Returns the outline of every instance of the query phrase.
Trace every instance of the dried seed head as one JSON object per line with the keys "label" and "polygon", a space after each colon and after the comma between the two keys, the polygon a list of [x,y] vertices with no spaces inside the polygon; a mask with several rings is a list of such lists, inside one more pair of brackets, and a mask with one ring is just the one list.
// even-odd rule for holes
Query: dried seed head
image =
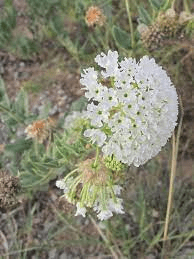
{"label": "dried seed head", "polygon": [[27,137],[30,138],[37,138],[37,139],[39,143],[43,143],[43,141],[47,138],[49,134],[49,130],[53,127],[55,123],[53,119],[49,118],[46,120],[38,120],[29,125],[25,130],[25,133],[27,133]]}
{"label": "dried seed head", "polygon": [[174,9],[172,8],[168,9],[165,13],[165,16],[171,18],[176,18],[177,16],[177,15]]}
{"label": "dried seed head", "polygon": [[179,18],[179,22],[180,24],[184,24],[191,20],[192,19],[194,19],[194,14],[190,14],[184,11],[180,13]]}
{"label": "dried seed head", "polygon": [[101,9],[99,7],[95,6],[91,6],[91,8],[90,6],[86,13],[85,19],[88,26],[94,26],[95,24],[101,26],[105,23],[106,18],[103,13]]}
{"label": "dried seed head", "polygon": [[7,173],[3,171],[1,171],[0,174],[0,208],[4,210],[5,210],[14,206],[18,204],[18,199],[17,201],[16,195],[19,191],[20,190],[19,179],[18,177],[11,176]]}
{"label": "dried seed head", "polygon": [[78,167],[80,172],[83,174],[82,181],[83,179],[83,183],[90,183],[93,185],[102,185],[106,184],[107,179],[108,175],[108,170],[105,165],[102,158],[100,160],[99,158],[98,164],[96,168],[94,168],[94,164],[95,158],[91,158],[93,159],[88,159],[80,163]]}
{"label": "dried seed head", "polygon": [[[164,44],[164,41],[180,34],[183,28],[183,21],[181,24],[180,19],[180,18],[173,8],[169,9],[164,13],[162,11],[158,16],[154,23],[144,30],[140,28],[139,33],[140,31],[142,41],[145,47],[152,51],[152,50],[156,49],[160,47]],[[184,19],[185,18],[181,19],[184,20]]]}

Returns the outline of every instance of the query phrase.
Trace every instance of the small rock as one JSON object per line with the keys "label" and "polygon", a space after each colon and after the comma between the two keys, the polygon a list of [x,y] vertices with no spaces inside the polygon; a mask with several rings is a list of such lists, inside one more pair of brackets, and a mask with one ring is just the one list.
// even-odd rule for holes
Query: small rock
{"label": "small rock", "polygon": [[49,113],[50,117],[51,116],[55,115],[58,111],[58,106],[56,104]]}
{"label": "small rock", "polygon": [[151,254],[147,256],[146,255],[145,259],[156,259],[156,257],[152,254]]}
{"label": "small rock", "polygon": [[60,89],[58,92],[58,93],[60,96],[64,95],[64,90]]}
{"label": "small rock", "polygon": [[159,212],[154,209],[152,211],[152,217],[157,218],[159,217]]}
{"label": "small rock", "polygon": [[20,62],[19,66],[21,67],[25,67],[25,63],[24,62]]}
{"label": "small rock", "polygon": [[49,251],[49,259],[55,259],[56,257],[56,255],[57,249],[55,248]]}
{"label": "small rock", "polygon": [[69,257],[66,252],[63,252],[59,257],[59,259],[69,259]]}
{"label": "small rock", "polygon": [[19,76],[19,74],[20,73],[16,72],[14,74],[14,80],[17,80]]}

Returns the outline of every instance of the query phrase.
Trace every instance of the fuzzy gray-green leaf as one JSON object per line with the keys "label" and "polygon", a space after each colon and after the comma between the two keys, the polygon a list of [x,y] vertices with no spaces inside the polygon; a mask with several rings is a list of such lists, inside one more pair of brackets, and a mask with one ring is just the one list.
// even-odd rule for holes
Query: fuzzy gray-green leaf
{"label": "fuzzy gray-green leaf", "polygon": [[141,5],[139,7],[138,5],[138,10],[140,18],[140,21],[145,24],[148,25],[151,23],[152,19],[151,17],[145,8]]}
{"label": "fuzzy gray-green leaf", "polygon": [[120,47],[126,49],[130,49],[131,47],[131,43],[130,36],[127,32],[123,30],[119,27],[117,26],[113,26],[112,31],[113,36],[116,43],[118,47]]}

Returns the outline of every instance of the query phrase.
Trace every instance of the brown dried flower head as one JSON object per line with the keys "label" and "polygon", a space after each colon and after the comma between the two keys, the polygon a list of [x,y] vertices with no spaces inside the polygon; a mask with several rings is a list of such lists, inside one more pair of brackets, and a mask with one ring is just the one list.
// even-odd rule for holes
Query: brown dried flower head
{"label": "brown dried flower head", "polygon": [[7,172],[1,171],[0,172],[0,209],[6,210],[13,207],[18,204],[18,200],[17,200],[16,196],[20,189],[19,180],[19,178],[18,177],[10,176]]}
{"label": "brown dried flower head", "polygon": [[49,135],[50,130],[54,125],[54,120],[53,120],[50,118],[46,119],[48,120],[38,120],[29,125],[25,130],[26,135],[27,133],[27,138],[35,138],[37,139],[39,143],[43,143],[43,142]]}
{"label": "brown dried flower head", "polygon": [[86,13],[85,19],[88,26],[92,26],[96,25],[103,26],[104,22],[105,24],[106,17],[104,15],[102,11],[99,7],[95,6],[90,6],[92,7],[89,7]]}
{"label": "brown dried flower head", "polygon": [[102,185],[106,184],[107,179],[109,171],[106,167],[103,161],[103,157],[98,160],[98,164],[96,168],[93,167],[95,160],[95,158],[91,158],[93,159],[88,159],[80,163],[78,167],[80,172],[82,173],[83,177],[82,176],[83,183],[90,183],[93,185]]}
{"label": "brown dried flower head", "polygon": [[147,27],[145,26],[139,26],[139,33],[140,31],[142,41],[145,47],[151,51],[160,47],[165,43],[165,41],[174,37],[178,38],[181,34],[183,28],[183,24],[180,21],[179,15],[176,13],[174,9],[170,8],[165,13],[163,12],[160,13],[153,24]]}

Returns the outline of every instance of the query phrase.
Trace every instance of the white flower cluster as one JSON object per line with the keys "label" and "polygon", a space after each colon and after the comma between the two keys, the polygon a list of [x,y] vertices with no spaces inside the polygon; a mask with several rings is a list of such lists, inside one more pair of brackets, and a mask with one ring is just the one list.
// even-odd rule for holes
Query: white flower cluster
{"label": "white flower cluster", "polygon": [[[91,194],[91,198],[93,196],[93,192],[94,193],[98,194],[93,204],[83,204],[86,206],[83,206],[81,202],[77,202],[76,204],[77,210],[75,216],[81,215],[85,218],[87,210],[86,207],[93,207],[93,210],[98,213],[97,214],[98,219],[103,220],[105,220],[113,216],[113,212],[118,214],[122,214],[124,213],[122,204],[123,200],[122,199],[117,197],[121,194],[121,191],[122,187],[118,185],[113,185],[112,187],[106,186],[103,187],[103,192],[99,191],[99,192],[96,191],[98,187],[94,186],[90,187],[88,195]],[[72,186],[74,180],[73,177],[70,177],[65,180],[64,179],[56,181],[56,186],[61,189],[63,189],[65,198],[70,202],[72,202],[69,191],[70,191],[71,184]],[[106,197],[106,199],[103,198],[104,194]]]}
{"label": "white flower cluster", "polygon": [[95,128],[84,131],[84,135],[91,138],[92,142],[102,147],[104,155],[109,156],[114,154],[117,160],[129,165],[133,164],[136,166],[142,165],[157,154],[166,143],[175,128],[178,112],[178,107],[177,94],[174,86],[164,70],[160,66],[156,64],[154,59],[145,56],[138,62],[132,58],[126,58],[118,63],[118,52],[109,50],[106,56],[103,52],[95,58],[96,63],[103,68],[100,74],[91,67],[85,70],[80,81],[86,91],[85,96],[92,102],[87,105],[86,117],[91,120],[91,124]]}
{"label": "white flower cluster", "polygon": [[[122,187],[118,185],[115,185],[111,188],[107,186],[105,191],[106,193],[106,200],[103,201],[103,198],[100,196],[103,196],[103,192],[99,193],[98,197],[92,205],[93,209],[97,214],[98,219],[102,220],[106,220],[114,215],[113,214],[113,213],[122,214],[124,214],[122,203],[124,201],[120,198],[116,197],[116,195],[120,195],[120,194]],[[77,209],[75,216],[82,215],[84,218],[87,211],[85,207],[80,205],[82,204],[79,201],[76,205]],[[90,191],[91,195],[95,192],[94,188],[97,188],[93,186],[93,189],[91,186]],[[112,197],[112,190],[114,193],[114,200]]]}

